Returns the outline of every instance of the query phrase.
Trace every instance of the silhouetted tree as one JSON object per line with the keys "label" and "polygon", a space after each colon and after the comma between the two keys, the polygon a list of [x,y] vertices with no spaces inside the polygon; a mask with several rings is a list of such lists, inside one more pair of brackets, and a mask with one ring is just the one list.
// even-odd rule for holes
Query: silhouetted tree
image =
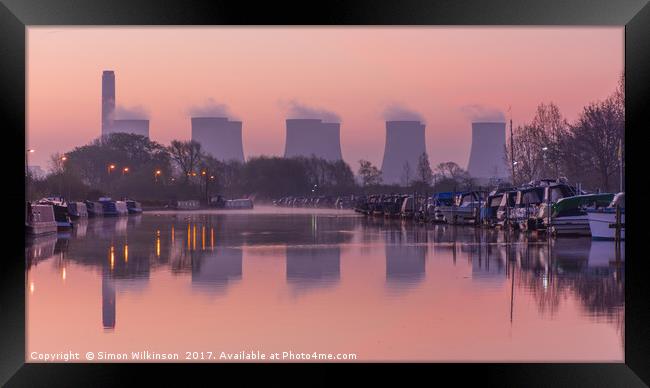
{"label": "silhouetted tree", "polygon": [[172,140],[168,150],[171,158],[181,170],[183,177],[183,182],[188,183],[193,172],[195,174],[202,156],[200,143],[193,141],[186,141]]}
{"label": "silhouetted tree", "polygon": [[425,152],[420,155],[418,162],[417,171],[417,177],[419,181],[427,185],[431,184],[432,177],[433,173],[429,161],[428,156],[426,152]]}
{"label": "silhouetted tree", "polygon": [[382,180],[381,171],[370,162],[366,160],[359,160],[359,165],[358,173],[362,180],[362,183],[364,187],[381,184]]}

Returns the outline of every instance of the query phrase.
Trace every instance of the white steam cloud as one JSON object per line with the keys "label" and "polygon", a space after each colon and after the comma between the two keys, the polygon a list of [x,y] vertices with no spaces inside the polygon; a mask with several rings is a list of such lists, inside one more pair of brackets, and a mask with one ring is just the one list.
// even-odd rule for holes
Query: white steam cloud
{"label": "white steam cloud", "polygon": [[461,111],[467,118],[469,120],[473,122],[505,122],[505,114],[501,110],[494,108],[487,107],[479,104],[469,104],[461,107]]}
{"label": "white steam cloud", "polygon": [[418,121],[424,124],[425,122],[424,118],[421,114],[406,107],[402,105],[394,103],[387,106],[384,110],[382,116],[385,121]]}
{"label": "white steam cloud", "polygon": [[190,106],[188,110],[188,114],[192,117],[225,117],[231,119],[235,119],[228,105],[223,103],[218,103],[212,98],[208,98],[203,104]]}
{"label": "white steam cloud", "polygon": [[337,113],[324,109],[309,106],[295,100],[291,100],[285,107],[289,118],[298,119],[320,119],[324,122],[337,123],[341,123],[341,117]]}

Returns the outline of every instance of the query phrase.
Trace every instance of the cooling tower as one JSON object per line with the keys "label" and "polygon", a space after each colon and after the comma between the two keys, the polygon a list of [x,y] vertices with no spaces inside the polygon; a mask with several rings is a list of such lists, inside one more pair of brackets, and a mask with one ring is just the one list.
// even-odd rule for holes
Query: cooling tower
{"label": "cooling tower", "polygon": [[102,124],[101,131],[102,135],[109,133],[112,125],[114,112],[115,112],[115,76],[113,71],[103,71],[102,78]]}
{"label": "cooling tower", "polygon": [[235,160],[240,162],[244,162],[244,158],[242,138],[242,121],[230,121],[224,117],[194,117],[190,119],[192,128],[191,138],[201,144],[202,150],[219,160],[226,161]]}
{"label": "cooling tower", "polygon": [[503,178],[508,176],[507,171],[507,167],[504,160],[505,144],[505,122],[472,122],[472,142],[469,160],[467,170],[471,176],[478,179]]}
{"label": "cooling tower", "polygon": [[[386,121],[386,139],[384,155],[381,171],[384,184],[405,184],[407,176],[409,181],[415,180],[417,172],[417,167],[420,156],[426,152],[425,143],[425,125],[418,121]],[[410,171],[406,174],[407,166]]]}
{"label": "cooling tower", "polygon": [[114,133],[128,133],[149,137],[149,120],[143,119],[119,119],[114,121],[113,119],[112,126],[108,128],[104,131],[104,135]]}
{"label": "cooling tower", "polygon": [[341,160],[342,156],[340,144],[340,123],[326,123],[319,119],[286,119],[286,128],[285,157],[288,158],[301,156],[308,157],[314,156],[331,161]]}

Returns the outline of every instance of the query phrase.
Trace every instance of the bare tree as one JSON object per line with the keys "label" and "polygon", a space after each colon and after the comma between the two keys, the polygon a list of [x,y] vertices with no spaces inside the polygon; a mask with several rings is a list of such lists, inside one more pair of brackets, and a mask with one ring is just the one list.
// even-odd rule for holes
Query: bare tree
{"label": "bare tree", "polygon": [[376,185],[381,184],[382,180],[381,171],[370,162],[366,160],[359,160],[359,164],[360,166],[358,172],[359,175],[362,179],[363,186]]}
{"label": "bare tree", "polygon": [[402,182],[404,186],[409,186],[412,172],[411,167],[408,161],[406,161],[403,166],[402,177]]}
{"label": "bare tree", "polygon": [[584,108],[575,124],[571,126],[569,140],[566,146],[575,156],[572,161],[580,171],[594,171],[597,175],[597,185],[604,190],[609,190],[613,188],[612,182],[619,169],[619,144],[623,145],[624,129],[624,111],[620,105],[620,101],[614,96],[600,102],[593,103]]}
{"label": "bare tree", "polygon": [[428,156],[426,152],[423,152],[420,156],[418,161],[417,172],[418,179],[422,182],[428,185],[431,184],[433,173],[430,165]]}
{"label": "bare tree", "polygon": [[198,166],[201,159],[201,144],[195,141],[185,141],[173,140],[168,148],[168,151],[172,160],[175,161],[183,173],[185,183],[187,183],[191,174],[197,172],[195,170]]}

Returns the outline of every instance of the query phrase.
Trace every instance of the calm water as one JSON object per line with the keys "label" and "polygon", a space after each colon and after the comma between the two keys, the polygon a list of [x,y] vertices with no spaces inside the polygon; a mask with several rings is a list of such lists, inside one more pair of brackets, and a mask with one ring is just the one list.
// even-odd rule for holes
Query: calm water
{"label": "calm water", "polygon": [[67,235],[37,240],[27,246],[27,354],[73,352],[94,352],[177,352],[183,362],[187,352],[238,353],[243,351],[311,353],[355,353],[359,361],[622,361],[624,337],[624,269],[613,243],[568,238],[549,241],[521,236],[506,237],[502,232],[465,227],[423,226],[382,219],[368,219],[348,211],[296,211],[262,208],[246,212],[182,213],[155,213],[119,218],[90,220]]}

